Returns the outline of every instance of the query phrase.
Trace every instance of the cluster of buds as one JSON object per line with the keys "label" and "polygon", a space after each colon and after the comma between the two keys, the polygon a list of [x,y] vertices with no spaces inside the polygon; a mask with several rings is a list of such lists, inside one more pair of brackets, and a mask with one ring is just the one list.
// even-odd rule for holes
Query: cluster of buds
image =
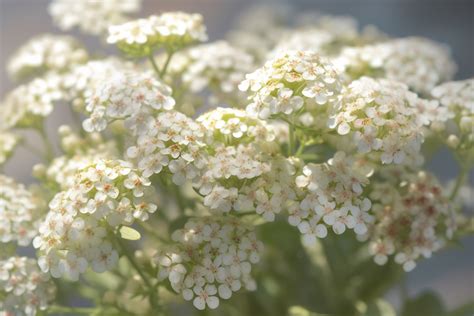
{"label": "cluster of buds", "polygon": [[206,306],[213,310],[219,306],[219,299],[229,299],[233,293],[244,287],[248,290],[256,290],[256,284],[251,275],[252,264],[258,263],[263,249],[263,244],[257,240],[256,236],[252,229],[235,218],[231,217],[205,217],[203,218],[189,220],[182,229],[176,231],[171,235],[175,244],[166,250],[160,250],[156,256],[155,261],[159,268],[158,280],[163,280],[168,278],[173,289],[177,292],[182,294],[185,300],[192,300],[195,307],[200,310],[204,310]]}

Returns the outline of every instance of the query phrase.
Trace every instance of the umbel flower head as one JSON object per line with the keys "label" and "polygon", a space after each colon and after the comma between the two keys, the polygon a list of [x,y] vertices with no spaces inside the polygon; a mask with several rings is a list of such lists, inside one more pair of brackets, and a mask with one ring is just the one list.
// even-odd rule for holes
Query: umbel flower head
{"label": "umbel flower head", "polygon": [[15,127],[35,127],[41,120],[49,115],[53,111],[54,103],[62,98],[63,94],[60,88],[60,76],[51,73],[43,78],[37,78],[26,84],[19,86],[9,93],[2,102],[0,109],[0,125],[7,129]]}
{"label": "umbel flower head", "polygon": [[374,204],[372,208],[375,220],[368,233],[370,244],[370,250],[377,264],[382,265],[386,263],[389,255],[395,255],[395,261],[403,266],[404,271],[410,271],[415,268],[416,260],[422,257],[429,258],[436,251],[442,248],[448,239],[452,239],[455,224],[449,200],[445,196],[442,188],[434,176],[426,172],[408,173],[398,168],[386,171],[381,180],[374,183],[370,196]]}
{"label": "umbel flower head", "polygon": [[3,315],[17,315],[34,316],[40,311],[45,311],[54,298],[56,289],[54,284],[50,279],[49,275],[41,272],[35,259],[24,257],[11,257],[5,260],[0,260],[0,313]]}
{"label": "umbel flower head", "polygon": [[73,37],[47,34],[36,37],[30,40],[18,49],[8,63],[7,69],[10,77],[19,80],[34,76],[38,76],[50,71],[62,72],[77,64],[85,63],[88,58],[88,53]]}
{"label": "umbel flower head", "polygon": [[206,129],[206,143],[209,145],[215,145],[222,144],[228,146],[235,146],[239,144],[254,144],[275,141],[275,135],[271,127],[264,121],[249,115],[246,111],[238,109],[218,107],[198,117],[197,122],[201,123]]}
{"label": "umbel flower head", "polygon": [[150,55],[154,49],[159,49],[164,48],[168,51],[173,51],[195,43],[207,40],[206,28],[203,23],[203,17],[199,14],[189,14],[182,12],[169,12],[156,16],[151,16],[145,19],[140,19],[109,27],[109,34],[107,40],[108,44],[117,44],[118,48],[130,55],[138,57]]}
{"label": "umbel flower head", "polygon": [[334,113],[330,116],[329,127],[337,130],[338,135],[349,135],[357,145],[359,153],[375,153],[379,155],[381,162],[385,164],[394,163],[399,164],[404,162],[406,156],[413,156],[418,153],[423,140],[422,123],[417,114],[417,104],[424,101],[420,99],[403,84],[383,79],[376,80],[366,77],[354,81],[348,86],[344,90],[340,104],[334,108]]}
{"label": "umbel flower head", "polygon": [[62,30],[69,30],[77,26],[83,32],[95,35],[104,35],[110,25],[121,23],[127,20],[127,14],[139,11],[142,0],[109,0],[105,1],[101,0],[78,0],[72,2],[68,0],[53,0],[49,7],[49,12],[52,17],[55,24]]}
{"label": "umbel flower head", "polygon": [[290,51],[280,53],[274,58],[266,63],[265,66],[246,76],[246,78],[238,87],[243,91],[249,91],[251,103],[247,107],[248,114],[255,115],[262,119],[267,119],[272,116],[280,115],[289,116],[311,110],[316,107],[336,103],[340,93],[341,87],[338,76],[331,63],[317,54],[309,51]]}
{"label": "umbel flower head", "polygon": [[108,236],[108,231],[122,225],[130,225],[137,219],[143,221],[147,220],[150,213],[156,212],[157,206],[149,201],[154,199],[154,195],[150,190],[150,181],[142,176],[127,163],[119,160],[107,160],[101,159],[77,172],[75,182],[71,188],[56,195],[49,204],[50,210],[39,229],[39,235],[34,239],[33,246],[39,250],[39,264],[43,272],[50,272],[53,277],[67,276],[73,280],[78,280],[80,274],[85,272],[88,266],[98,273],[108,270],[115,266],[118,260],[118,254]]}
{"label": "umbel flower head", "polygon": [[130,72],[134,70],[133,64],[130,63],[115,57],[108,57],[108,58],[97,60],[92,60],[86,63],[74,66],[66,73],[62,77],[61,84],[62,90],[64,94],[63,98],[72,104],[74,110],[80,112],[86,113],[85,108],[86,101],[94,92],[100,84],[123,73]]}
{"label": "umbel flower head", "polygon": [[407,37],[409,38],[396,39],[377,44],[359,47],[354,48],[350,47],[343,50],[340,56],[335,62],[337,66],[342,68],[350,80],[356,79],[362,76],[369,76],[379,78],[384,78],[404,83],[411,89],[416,92],[426,95],[438,84],[452,78],[456,70],[456,66],[450,55],[448,48],[440,44],[427,39],[415,37]]}
{"label": "umbel flower head", "polygon": [[452,139],[450,146],[455,148],[459,146],[463,149],[471,150],[474,143],[474,79],[467,79],[467,80],[447,82],[435,88],[431,91],[431,95],[441,103],[441,108],[447,112],[444,116],[438,116],[435,122],[437,129],[444,129],[448,135],[448,142]]}
{"label": "umbel flower head", "polygon": [[173,59],[172,65],[170,65],[168,73],[173,80],[179,79],[187,88],[190,97],[196,98],[196,93],[210,93],[209,100],[210,104],[223,103],[233,106],[241,106],[245,101],[245,94],[238,90],[238,85],[245,77],[245,75],[255,69],[254,57],[250,55],[241,49],[233,46],[225,41],[217,41],[212,43],[195,46],[177,54]]}
{"label": "umbel flower head", "polygon": [[363,196],[364,189],[369,183],[369,175],[362,169],[358,168],[352,157],[348,157],[344,152],[338,152],[326,163],[305,165],[302,171],[303,174],[296,177],[296,186],[302,189],[300,201],[289,208],[289,223],[297,227],[303,235],[303,241],[308,244],[316,243],[316,238],[323,238],[327,236],[329,226],[337,234],[342,234],[348,229],[353,229],[356,234],[366,234],[368,225],[374,218],[368,213],[371,208],[371,201]]}
{"label": "umbel flower head", "polygon": [[242,288],[249,290],[256,290],[256,284],[251,275],[252,265],[258,263],[264,246],[257,238],[251,227],[244,224],[237,218],[231,217],[205,217],[189,220],[182,229],[176,231],[171,235],[175,244],[168,249],[159,251],[154,260],[159,267],[158,280],[168,279],[173,289],[177,292],[182,294],[185,300],[192,301],[194,306],[200,310],[217,308],[219,304],[219,299],[229,299],[233,293],[238,291]]}
{"label": "umbel flower head", "polygon": [[117,74],[98,85],[94,91],[87,99],[86,110],[90,113],[90,117],[83,122],[83,128],[89,132],[105,130],[109,123],[116,120],[123,120],[126,127],[135,135],[139,135],[145,133],[154,122],[153,118],[153,114],[159,111],[170,110],[174,107],[175,102],[171,95],[171,88],[156,79],[152,73],[128,72]]}
{"label": "umbel flower head", "polygon": [[200,175],[200,170],[203,169],[206,163],[206,157],[204,138],[204,130],[203,126],[180,112],[173,111],[161,112],[155,117],[150,117],[150,122],[144,127],[143,131],[136,140],[136,144],[130,146],[127,150],[127,157],[132,160],[136,161],[138,169],[142,171],[144,176],[148,177],[154,174],[159,174],[166,166],[172,175],[172,181],[177,185],[182,185],[187,180],[191,181]]}
{"label": "umbel flower head", "polygon": [[37,204],[34,197],[31,192],[26,189],[23,185],[16,183],[13,179],[0,174],[0,243],[16,242],[19,246],[28,246],[37,233],[38,226],[42,216],[42,211]]}

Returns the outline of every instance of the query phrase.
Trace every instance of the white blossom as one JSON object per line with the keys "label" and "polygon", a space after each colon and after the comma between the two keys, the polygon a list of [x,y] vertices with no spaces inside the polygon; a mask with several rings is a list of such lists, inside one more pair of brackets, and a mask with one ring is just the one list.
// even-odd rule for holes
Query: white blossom
{"label": "white blossom", "polygon": [[341,88],[338,76],[329,61],[310,51],[291,51],[279,53],[262,67],[250,74],[246,74],[246,78],[238,87],[243,91],[249,91],[251,103],[247,107],[248,113],[263,119],[267,119],[273,115],[279,115],[290,116],[302,108],[307,111],[328,104],[337,103]]}
{"label": "white blossom", "polygon": [[123,22],[127,19],[127,14],[137,12],[141,6],[141,0],[129,0],[125,1],[119,0],[109,0],[105,1],[99,0],[80,0],[72,2],[68,0],[53,0],[49,7],[49,12],[57,26],[63,30],[69,30],[77,26],[83,32],[95,35],[100,35],[104,34],[109,26],[115,24]]}
{"label": "white blossom", "polygon": [[119,160],[108,160],[100,159],[76,172],[74,183],[68,190],[56,194],[49,204],[50,210],[39,229],[40,234],[33,241],[33,246],[39,250],[42,272],[50,272],[53,277],[66,276],[73,280],[78,280],[79,276],[90,266],[97,272],[103,272],[114,267],[118,261],[118,253],[112,246],[107,235],[107,228],[112,229],[121,225],[131,225],[135,219],[144,220],[148,219],[148,214],[156,212],[157,206],[149,201],[154,199],[151,191],[144,192],[144,188],[150,185],[149,181],[141,176],[132,168],[130,164]]}
{"label": "white blossom", "polygon": [[39,204],[36,200],[35,196],[22,185],[15,182],[13,179],[0,174],[0,243],[16,242],[21,246],[28,246],[31,242],[38,232],[38,227],[43,215]]}
{"label": "white blossom", "polygon": [[171,235],[175,244],[166,250],[160,250],[155,258],[155,262],[159,267],[159,280],[168,278],[173,289],[177,292],[182,294],[185,300],[192,301],[197,309],[202,310],[206,308],[215,309],[219,304],[219,299],[229,299],[233,293],[241,289],[242,285],[252,287],[253,280],[250,273],[253,264],[258,263],[263,247],[262,243],[256,239],[255,234],[250,227],[240,222],[237,218],[227,217],[205,217],[189,220],[182,229],[176,231]]}
{"label": "white blossom", "polygon": [[18,49],[9,60],[7,68],[10,77],[18,80],[34,76],[42,75],[48,71],[63,72],[78,64],[86,62],[88,58],[88,53],[73,37],[48,34],[44,34],[30,40]]}
{"label": "white blossom", "polygon": [[5,315],[19,315],[34,316],[38,312],[46,310],[54,298],[56,289],[54,284],[50,279],[49,275],[41,272],[35,259],[14,256],[4,260],[0,260],[0,295],[2,298],[0,301],[0,311]]}

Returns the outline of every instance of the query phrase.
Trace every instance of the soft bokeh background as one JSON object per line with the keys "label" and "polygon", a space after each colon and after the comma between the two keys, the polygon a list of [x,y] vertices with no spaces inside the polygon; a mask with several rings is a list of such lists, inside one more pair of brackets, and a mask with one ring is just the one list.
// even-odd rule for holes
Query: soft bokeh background
{"label": "soft bokeh background", "polygon": [[[415,35],[424,36],[448,44],[459,67],[456,79],[464,79],[474,76],[474,0],[292,0],[287,3],[296,11],[318,10],[331,14],[354,16],[362,25],[373,24],[391,36],[398,37]],[[467,238],[459,248],[446,250],[436,254],[431,260],[422,261],[413,272],[409,273],[407,279],[408,293],[411,297],[426,289],[434,290],[440,295],[448,307],[456,307],[474,298],[474,238]],[[5,63],[14,50],[30,38],[41,33],[61,33],[52,24],[47,12],[48,0],[0,0],[0,99],[13,87],[5,72]],[[256,2],[251,0],[144,0],[144,6],[141,15],[145,16],[167,10],[181,10],[203,14],[208,29],[210,40],[220,39],[231,28],[241,12]],[[6,168],[5,172],[23,182],[32,183],[31,168],[38,160],[26,151],[19,149]],[[445,182],[455,177],[457,170],[455,163],[447,153],[441,151],[428,166]],[[48,120],[48,132],[53,135],[60,124],[70,121],[69,112],[59,107]],[[88,47],[92,53],[99,51],[102,45],[97,39],[75,33]],[[395,288],[386,297],[396,305],[399,301],[399,290]],[[283,1],[265,1],[270,6]],[[27,137],[36,137],[28,134]]]}

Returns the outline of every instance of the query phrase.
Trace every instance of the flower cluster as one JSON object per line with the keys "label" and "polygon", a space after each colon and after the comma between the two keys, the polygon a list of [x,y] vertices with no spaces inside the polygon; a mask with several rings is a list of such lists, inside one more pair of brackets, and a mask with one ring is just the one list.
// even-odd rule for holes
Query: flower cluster
{"label": "flower cluster", "polygon": [[[447,126],[443,126],[449,135],[448,138],[451,147],[458,147],[462,141],[465,142],[464,147],[469,150],[474,143],[474,131],[473,127],[474,123],[474,79],[467,79],[467,80],[448,82],[434,88],[431,93],[433,97],[439,101],[441,105],[441,109],[443,109],[447,112],[436,118],[435,122]],[[454,122],[454,128],[448,123],[444,122],[451,118]]]}
{"label": "flower cluster", "polygon": [[121,23],[127,20],[126,14],[137,12],[141,6],[141,0],[109,0],[105,1],[99,0],[80,0],[72,2],[68,0],[53,0],[49,8],[49,12],[57,26],[63,30],[69,30],[77,26],[83,32],[95,35],[101,35],[105,33],[110,25]]}
{"label": "flower cluster", "polygon": [[173,289],[182,294],[185,300],[193,300],[193,304],[198,310],[203,310],[207,307],[214,310],[219,304],[219,299],[229,299],[233,293],[244,287],[248,290],[256,290],[256,285],[251,276],[252,264],[258,263],[263,249],[263,244],[257,240],[255,234],[252,229],[235,218],[217,217],[212,218],[204,217],[204,218],[188,220],[183,229],[175,231],[172,236],[176,244],[169,249],[159,251],[155,259],[159,269],[158,279],[162,280],[168,278]]}
{"label": "flower cluster", "polygon": [[6,162],[7,160],[11,155],[18,143],[20,139],[19,136],[11,132],[6,131],[2,131],[0,128],[0,166]]}
{"label": "flower cluster", "polygon": [[78,280],[80,274],[90,265],[95,272],[103,272],[115,266],[118,260],[118,254],[108,237],[109,231],[119,226],[132,224],[136,218],[141,221],[147,220],[150,213],[156,212],[157,206],[149,201],[150,181],[142,176],[127,163],[119,160],[106,160],[102,159],[78,171],[74,184],[71,188],[56,195],[49,204],[50,210],[39,229],[40,235],[35,238],[33,242],[34,247],[38,249],[40,254],[38,261],[43,272],[50,272],[53,277],[67,276],[73,280]]}
{"label": "flower cluster", "polygon": [[129,159],[137,160],[137,165],[146,177],[160,173],[166,165],[173,176],[172,179],[175,184],[180,185],[184,184],[186,180],[192,180],[199,175],[201,169],[205,166],[206,160],[206,155],[203,149],[204,145],[203,139],[204,135],[204,130],[202,126],[182,113],[173,111],[159,113],[155,118],[149,118],[152,120],[147,128],[137,139],[135,145],[131,146],[127,149],[127,155]]}
{"label": "flower cluster", "polygon": [[275,58],[267,62],[265,66],[246,76],[246,78],[238,87],[243,91],[250,91],[250,98],[252,102],[248,105],[247,110],[251,115],[258,115],[261,119],[266,119],[273,115],[283,115],[288,116],[294,113],[320,106],[337,102],[341,88],[338,76],[330,63],[315,53],[299,51],[291,51],[278,54]]}
{"label": "flower cluster", "polygon": [[72,37],[46,34],[32,39],[18,49],[10,60],[7,67],[8,72],[11,77],[17,79],[23,79],[35,75],[40,75],[48,71],[54,71],[61,72],[66,70],[76,64],[84,63],[88,58],[88,52]]}
{"label": "flower cluster", "polygon": [[217,101],[231,103],[230,105],[239,106],[244,99],[243,95],[238,96],[238,85],[244,79],[245,75],[254,69],[254,58],[243,50],[232,46],[224,41],[218,41],[209,44],[205,44],[193,47],[173,58],[178,58],[182,62],[177,62],[173,59],[173,64],[178,64],[179,68],[174,65],[170,67],[170,72],[174,77],[179,76],[184,84],[189,88],[189,92],[194,93],[200,93],[209,89],[213,94],[213,99],[209,100],[215,104]]}
{"label": "flower cluster", "polygon": [[408,38],[397,39],[378,44],[353,48],[347,48],[343,50],[340,57],[335,62],[337,66],[342,68],[350,79],[356,79],[361,76],[367,76],[380,77],[405,83],[414,91],[428,95],[432,88],[441,82],[451,79],[454,74],[456,67],[450,56],[449,51],[446,47],[435,42],[422,38],[410,37]]}
{"label": "flower cluster", "polygon": [[200,193],[206,196],[203,203],[212,210],[216,210],[222,212],[228,212],[232,210],[233,202],[237,202],[239,194],[239,189],[242,189],[243,184],[257,178],[270,170],[270,165],[265,162],[254,147],[241,144],[235,147],[231,146],[226,147],[222,146],[216,148],[215,154],[209,156],[206,168],[200,180],[197,184]]}
{"label": "flower cluster", "polygon": [[302,234],[304,242],[310,244],[315,242],[317,238],[323,238],[327,236],[327,227],[331,227],[336,234],[342,234],[346,229],[353,229],[356,234],[363,234],[367,232],[367,226],[374,219],[368,212],[371,208],[371,201],[363,196],[364,188],[369,182],[368,175],[363,169],[359,169],[351,157],[346,156],[344,152],[337,152],[327,163],[319,164],[306,164],[302,170],[303,174],[296,177],[297,187],[303,189],[301,201],[289,209],[289,223],[297,227]]}
{"label": "flower cluster", "polygon": [[138,135],[146,133],[150,126],[154,124],[153,113],[163,110],[169,110],[173,109],[175,102],[171,95],[171,89],[166,85],[157,80],[152,73],[125,72],[117,75],[104,81],[98,85],[94,91],[87,99],[86,110],[90,113],[90,117],[83,122],[83,127],[87,132],[99,131],[103,131],[110,122],[117,120],[124,120],[125,125],[134,135]]}
{"label": "flower cluster", "polygon": [[342,95],[342,100],[339,106],[335,108],[335,112],[330,118],[329,127],[336,129],[339,135],[350,135],[354,140],[360,153],[369,153],[373,152],[380,153],[380,160],[385,164],[394,163],[399,164],[404,162],[406,156],[414,156],[419,152],[423,137],[421,129],[422,124],[417,114],[416,107],[417,103],[423,102],[403,84],[383,79],[376,80],[366,77],[352,82],[344,91]]}
{"label": "flower cluster", "polygon": [[101,83],[121,73],[133,71],[133,66],[125,61],[112,57],[100,60],[93,60],[83,64],[74,66],[66,73],[62,77],[61,84],[61,88],[64,94],[63,98],[72,104],[74,110],[82,112],[85,112],[85,105],[86,101],[94,92]]}
{"label": "flower cluster", "polygon": [[251,116],[245,111],[233,108],[226,108],[218,107],[198,117],[196,121],[206,128],[206,144],[211,145],[223,144],[227,146],[234,146],[238,144],[242,144],[270,142],[275,140],[275,135],[271,127],[263,121]]}
{"label": "flower cluster", "polygon": [[18,315],[35,316],[37,312],[46,310],[49,304],[54,298],[56,289],[53,282],[50,281],[49,275],[42,273],[38,268],[36,260],[25,257],[11,257],[5,260],[0,260],[0,298],[0,314],[5,315]]}
{"label": "flower cluster", "polygon": [[129,54],[135,56],[146,56],[150,54],[154,48],[160,48],[164,47],[168,50],[175,50],[197,42],[202,42],[207,40],[206,28],[203,23],[203,17],[199,14],[189,14],[182,12],[169,12],[156,16],[151,16],[145,19],[140,19],[109,27],[109,34],[107,40],[108,44],[116,44],[120,49]]}
{"label": "flower cluster", "polygon": [[376,263],[382,265],[386,263],[389,255],[395,255],[395,261],[403,265],[404,271],[410,271],[416,266],[415,261],[421,257],[430,257],[432,253],[438,250],[445,244],[446,240],[452,238],[455,227],[454,219],[451,213],[450,203],[444,195],[443,189],[433,175],[424,172],[408,173],[395,169],[385,173],[384,181],[375,182],[370,196],[374,204],[372,208],[375,220],[369,231],[370,249]]}
{"label": "flower cluster", "polygon": [[37,204],[32,194],[22,185],[17,183],[12,179],[4,175],[0,175],[0,243],[16,242],[22,246],[27,246],[36,235],[38,226],[42,213]]}
{"label": "flower cluster", "polygon": [[63,94],[60,88],[60,77],[54,74],[50,74],[43,78],[38,78],[26,84],[19,86],[9,93],[3,101],[0,107],[0,126],[4,126],[5,128],[37,126],[36,122],[40,119],[48,116],[53,111],[54,103],[62,98]]}

